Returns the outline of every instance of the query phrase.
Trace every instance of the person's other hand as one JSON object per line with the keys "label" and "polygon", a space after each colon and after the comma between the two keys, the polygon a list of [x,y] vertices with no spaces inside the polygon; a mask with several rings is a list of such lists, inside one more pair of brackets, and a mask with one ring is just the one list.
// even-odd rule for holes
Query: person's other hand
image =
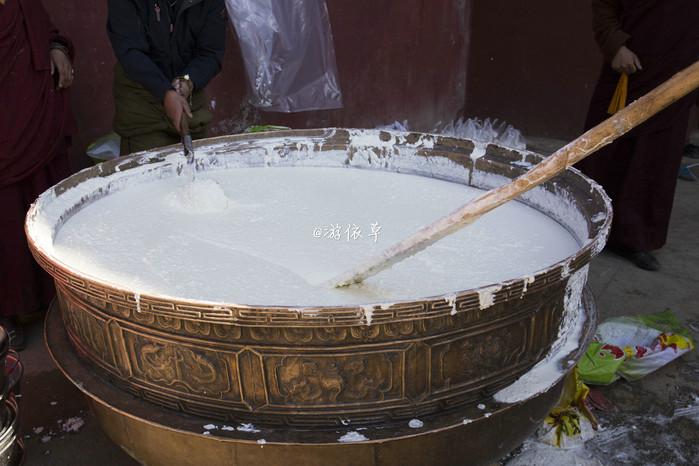
{"label": "person's other hand", "polygon": [[74,71],[70,60],[64,51],[58,48],[54,48],[50,50],[51,76],[58,72],[58,89],[66,89],[72,85],[74,77]]}
{"label": "person's other hand", "polygon": [[179,78],[175,78],[172,82],[173,88],[182,96],[186,99],[189,99],[192,93],[193,89],[193,84],[191,80],[187,79]]}
{"label": "person's other hand", "polygon": [[181,122],[184,113],[191,119],[192,115],[190,107],[186,99],[175,90],[170,90],[166,92],[164,100],[164,106],[166,114],[173,124],[176,130],[181,134]]}
{"label": "person's other hand", "polygon": [[625,46],[622,46],[617,52],[611,63],[612,68],[619,73],[625,73],[629,76],[639,70],[643,70],[638,56]]}

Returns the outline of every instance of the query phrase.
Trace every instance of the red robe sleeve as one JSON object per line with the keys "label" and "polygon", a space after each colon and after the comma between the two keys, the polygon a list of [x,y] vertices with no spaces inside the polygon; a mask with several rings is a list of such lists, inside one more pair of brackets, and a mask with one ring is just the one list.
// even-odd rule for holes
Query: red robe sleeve
{"label": "red robe sleeve", "polygon": [[0,7],[0,100],[4,106],[0,118],[0,188],[20,182],[37,172],[57,157],[66,157],[71,135],[75,133],[76,129],[70,106],[70,96],[68,89],[56,89],[55,77],[51,75],[50,47],[53,40],[72,49],[72,46],[65,36],[60,35],[51,22],[41,0],[13,0]]}
{"label": "red robe sleeve", "polygon": [[592,0],[593,28],[595,39],[606,61],[611,61],[617,52],[631,37],[628,33],[622,30],[621,19],[622,5],[620,0]]}
{"label": "red robe sleeve", "polygon": [[19,0],[20,5],[27,25],[27,32],[31,50],[35,71],[50,70],[49,50],[52,42],[56,42],[68,48],[71,61],[74,56],[74,48],[72,43],[69,38],[59,33],[57,29],[52,23],[41,1],[42,0]]}

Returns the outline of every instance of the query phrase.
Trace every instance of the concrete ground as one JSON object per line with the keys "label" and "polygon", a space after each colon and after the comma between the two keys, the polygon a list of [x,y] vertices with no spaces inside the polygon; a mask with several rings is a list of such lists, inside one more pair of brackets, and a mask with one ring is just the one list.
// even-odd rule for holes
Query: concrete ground
{"label": "concrete ground", "polygon": [[[588,445],[588,455],[603,464],[684,465],[699,464],[699,357],[696,350],[639,381],[631,383],[620,381],[609,387],[602,388],[601,392],[614,406],[613,410],[595,412],[602,424],[602,429]],[[640,270],[620,258],[605,252],[595,260],[590,269],[590,284],[594,292],[602,319],[620,315],[657,312],[670,308],[690,328],[695,340],[699,340],[699,183],[679,181],[668,245],[657,254],[663,266],[662,271],[653,273]],[[28,348],[21,354],[26,370],[22,383],[21,426],[27,449],[26,466],[126,466],[136,464],[103,434],[79,392],[62,377],[52,364],[42,340],[41,326],[38,321],[30,328]],[[78,418],[85,423],[77,432],[66,432],[60,427],[70,418]]]}

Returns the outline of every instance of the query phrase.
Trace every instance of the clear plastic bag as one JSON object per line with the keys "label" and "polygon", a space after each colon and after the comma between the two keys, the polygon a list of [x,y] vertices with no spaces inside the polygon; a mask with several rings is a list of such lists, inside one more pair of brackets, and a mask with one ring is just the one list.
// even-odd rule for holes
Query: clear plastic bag
{"label": "clear plastic bag", "polygon": [[334,46],[327,8],[325,0],[226,0],[228,14],[237,34],[252,94],[252,104],[262,110],[287,113],[303,111],[342,108],[342,95],[338,82]]}
{"label": "clear plastic bag", "polygon": [[120,149],[121,139],[119,135],[115,133],[111,133],[101,137],[90,144],[87,149],[87,155],[93,160],[95,164],[120,157]]}

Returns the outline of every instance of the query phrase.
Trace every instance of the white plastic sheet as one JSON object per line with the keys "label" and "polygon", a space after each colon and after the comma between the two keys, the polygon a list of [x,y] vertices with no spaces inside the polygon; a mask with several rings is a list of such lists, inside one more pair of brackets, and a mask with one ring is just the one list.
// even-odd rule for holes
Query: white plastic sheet
{"label": "white plastic sheet", "polygon": [[228,14],[238,37],[252,96],[252,104],[262,110],[284,113],[338,108],[342,108],[342,94],[339,86],[334,47],[327,6],[324,0],[226,0]]}

